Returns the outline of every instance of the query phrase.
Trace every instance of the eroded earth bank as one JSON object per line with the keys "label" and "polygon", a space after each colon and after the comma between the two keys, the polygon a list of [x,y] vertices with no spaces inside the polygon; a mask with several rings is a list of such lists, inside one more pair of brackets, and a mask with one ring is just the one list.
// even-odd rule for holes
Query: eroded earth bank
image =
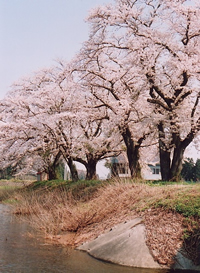
{"label": "eroded earth bank", "polygon": [[200,232],[199,228],[200,204],[200,184],[187,185],[181,184],[164,185],[130,181],[107,181],[103,182],[97,181],[83,181],[76,183],[56,182],[34,183],[17,191],[10,199],[15,200],[14,212],[19,215],[29,216],[27,218],[37,230],[44,232],[45,236],[52,240],[52,243],[68,245],[86,251],[96,258],[124,265],[148,268],[171,268],[190,269],[200,271]]}

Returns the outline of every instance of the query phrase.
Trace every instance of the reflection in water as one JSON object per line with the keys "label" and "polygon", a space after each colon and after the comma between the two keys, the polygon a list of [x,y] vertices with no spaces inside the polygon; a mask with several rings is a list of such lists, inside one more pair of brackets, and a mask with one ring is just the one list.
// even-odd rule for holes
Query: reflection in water
{"label": "reflection in water", "polygon": [[46,273],[44,272],[53,273],[58,273],[62,272],[73,273],[158,273],[169,272],[169,271],[138,269],[119,266],[99,261],[82,252],[73,250],[65,247],[60,247],[47,244],[41,239],[32,238],[27,235],[29,228],[24,222],[20,221],[11,215],[7,206],[0,204],[0,272],[3,273]]}

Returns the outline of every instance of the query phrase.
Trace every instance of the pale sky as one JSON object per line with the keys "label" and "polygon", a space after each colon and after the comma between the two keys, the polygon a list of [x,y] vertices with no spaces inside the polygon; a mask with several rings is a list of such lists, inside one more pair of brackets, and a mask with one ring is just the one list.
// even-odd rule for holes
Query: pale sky
{"label": "pale sky", "polygon": [[83,42],[88,39],[89,31],[89,24],[85,22],[89,10],[96,6],[113,2],[115,0],[0,0],[0,100],[4,97],[13,83],[21,78],[28,76],[32,73],[39,70],[56,64],[56,60],[60,59],[69,60],[74,57],[81,47]]}

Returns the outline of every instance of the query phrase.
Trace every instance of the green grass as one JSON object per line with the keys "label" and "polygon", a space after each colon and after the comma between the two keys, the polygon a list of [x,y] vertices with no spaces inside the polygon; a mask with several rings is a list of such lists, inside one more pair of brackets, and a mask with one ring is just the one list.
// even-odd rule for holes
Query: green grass
{"label": "green grass", "polygon": [[175,209],[177,212],[182,214],[187,217],[192,216],[200,218],[200,196],[192,196],[194,197],[188,196],[180,196],[179,199],[176,200],[175,205]]}
{"label": "green grass", "polygon": [[98,184],[98,186],[102,184],[102,181],[98,180],[89,180],[91,181],[84,180],[80,180],[75,182],[71,181],[57,180],[49,180],[47,181],[38,181],[34,182],[26,187],[28,189],[34,190],[47,188],[49,189],[53,189],[63,187],[69,190],[70,189],[80,189],[90,187],[96,187]]}
{"label": "green grass", "polygon": [[193,185],[197,184],[195,182],[187,181],[174,182],[170,181],[154,180],[152,181],[147,181],[147,184],[151,186],[159,186],[174,185],[178,184],[181,185],[186,185],[191,184],[189,185]]}
{"label": "green grass", "polygon": [[191,198],[192,197],[187,196],[183,196],[181,197],[180,197],[175,200],[170,200],[172,199],[166,200],[159,200],[159,201],[155,203],[155,207],[162,207],[168,209],[170,209],[184,215],[185,217],[189,217],[191,216],[200,218],[200,198],[199,196]]}
{"label": "green grass", "polygon": [[73,182],[68,182],[66,186],[66,190],[70,192],[75,200],[79,200],[86,201],[90,199],[100,187],[102,187],[104,183],[102,181],[98,180],[89,180],[91,181],[83,180],[79,180],[81,181]]}
{"label": "green grass", "polygon": [[46,181],[36,181],[25,187],[28,190],[49,189],[54,189],[58,187],[65,186],[67,185],[67,182],[62,180],[48,180]]}
{"label": "green grass", "polygon": [[170,194],[167,198],[163,199],[163,198],[156,201],[154,205],[157,207],[162,207],[168,209],[170,209],[184,215],[186,217],[195,217],[200,218],[200,184],[192,184],[185,186],[182,191],[178,192],[171,199]]}

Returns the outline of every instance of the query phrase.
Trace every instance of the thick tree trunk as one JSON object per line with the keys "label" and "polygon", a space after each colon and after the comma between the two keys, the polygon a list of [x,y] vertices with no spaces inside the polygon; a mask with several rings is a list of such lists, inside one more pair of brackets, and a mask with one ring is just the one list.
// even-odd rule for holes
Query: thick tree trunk
{"label": "thick tree trunk", "polygon": [[131,133],[128,127],[122,132],[122,136],[126,146],[127,152],[127,156],[129,164],[129,168],[131,173],[131,177],[134,178],[141,178],[141,167],[139,161],[139,151],[140,145],[135,145],[135,144],[132,138]]}
{"label": "thick tree trunk", "polygon": [[75,165],[71,157],[70,156],[67,160],[67,161],[71,174],[72,181],[78,181],[79,180],[78,175],[78,173]]}
{"label": "thick tree trunk", "polygon": [[165,181],[172,181],[179,182],[181,178],[181,174],[183,158],[184,152],[186,148],[191,142],[193,139],[193,134],[191,133],[183,140],[181,141],[180,135],[177,133],[172,135],[173,140],[172,143],[175,147],[172,149],[170,149],[166,147],[164,142],[165,138],[165,135],[162,123],[161,122],[158,126],[159,134],[159,146],[160,160],[161,172],[162,180]]}
{"label": "thick tree trunk", "polygon": [[55,180],[57,178],[56,175],[55,169],[54,166],[52,166],[48,168],[48,180]]}
{"label": "thick tree trunk", "polygon": [[183,158],[185,150],[188,146],[193,140],[195,135],[195,131],[192,127],[191,130],[188,134],[185,139],[181,141],[180,135],[179,134],[175,135],[174,140],[175,138],[174,144],[175,142],[175,147],[174,149],[172,163],[171,167],[170,180],[173,181],[180,181],[181,177],[181,173],[182,167]]}
{"label": "thick tree trunk", "polygon": [[169,181],[170,177],[170,166],[171,162],[170,157],[170,151],[166,150],[165,147],[165,146],[162,140],[160,138],[159,140],[159,150],[160,160],[161,176],[162,181]]}
{"label": "thick tree trunk", "polygon": [[85,169],[87,169],[86,180],[93,180],[97,179],[96,170],[96,163],[92,163],[94,164],[88,164],[87,168]]}
{"label": "thick tree trunk", "polygon": [[86,180],[92,180],[97,178],[96,171],[96,167],[98,160],[98,159],[94,157],[96,156],[92,154],[88,154],[86,155],[87,159],[88,160],[84,160],[81,158],[75,158],[76,161],[79,162],[85,166],[86,170]]}
{"label": "thick tree trunk", "polygon": [[161,177],[162,181],[169,181],[170,177],[170,152],[166,151],[161,148],[160,148],[159,152],[160,156],[160,163],[161,173]]}
{"label": "thick tree trunk", "polygon": [[56,170],[56,166],[57,166],[61,155],[60,150],[55,157],[54,160],[54,162],[53,163],[49,163],[48,170],[48,178],[49,180],[53,180],[57,179]]}
{"label": "thick tree trunk", "polygon": [[169,180],[171,181],[175,181],[177,182],[181,180],[181,174],[183,158],[184,153],[185,149],[181,142],[174,150],[172,162],[170,172],[170,176]]}
{"label": "thick tree trunk", "polygon": [[90,180],[97,179],[96,170],[97,161],[94,159],[92,159],[94,158],[90,155],[87,156],[88,160],[87,165],[85,166],[87,171],[86,178],[86,180]]}

